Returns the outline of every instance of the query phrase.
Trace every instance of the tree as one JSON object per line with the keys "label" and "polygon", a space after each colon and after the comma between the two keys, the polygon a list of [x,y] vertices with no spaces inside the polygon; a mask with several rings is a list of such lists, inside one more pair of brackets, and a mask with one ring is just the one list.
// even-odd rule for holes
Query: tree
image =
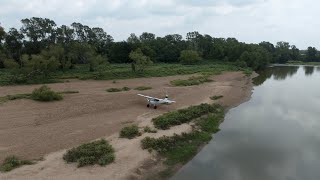
{"label": "tree", "polygon": [[308,47],[306,57],[306,61],[309,62],[314,61],[318,61],[317,54],[317,49],[314,47]]}
{"label": "tree", "polygon": [[1,25],[1,22],[0,25],[0,49],[2,45],[2,42],[5,38],[6,33],[4,29]]}
{"label": "tree", "polygon": [[199,63],[201,61],[201,57],[199,55],[197,51],[193,50],[183,50],[182,52],[181,50],[180,58],[179,58],[181,63],[184,64],[190,65]]}
{"label": "tree", "polygon": [[155,34],[146,32],[143,32],[140,36],[140,41],[142,42],[146,42],[150,41],[155,40]]}
{"label": "tree", "polygon": [[132,63],[134,67],[131,69],[137,69],[137,71],[142,72],[143,72],[148,65],[152,64],[152,62],[148,56],[145,56],[140,48],[139,48],[135,50],[130,53],[129,56],[132,61]]}
{"label": "tree", "polygon": [[23,25],[20,30],[25,36],[25,37],[29,38],[29,42],[27,41],[24,43],[27,48],[27,52],[30,56],[32,54],[36,54],[40,53],[41,49],[47,48],[50,44],[55,42],[56,36],[56,23],[52,20],[45,18],[31,17],[33,18],[27,19],[29,18],[23,19],[21,21]]}
{"label": "tree", "polygon": [[287,42],[278,42],[276,46],[275,57],[275,62],[283,64],[290,60],[291,56],[291,52],[289,43]]}
{"label": "tree", "polygon": [[23,45],[22,41],[24,37],[17,29],[13,28],[11,28],[5,37],[5,46],[7,50],[8,50],[10,55],[9,56],[14,59],[14,60],[20,64],[21,64],[21,59],[20,59],[22,47]]}
{"label": "tree", "polygon": [[71,63],[71,58],[68,57],[66,52],[62,45],[58,44],[54,44],[56,45],[52,45],[46,50],[42,51],[41,55],[47,59],[54,58],[58,61],[59,61],[60,69],[62,69],[64,71],[70,68],[72,64]]}
{"label": "tree", "polygon": [[110,61],[110,62],[115,63],[128,63],[130,62],[129,55],[130,51],[131,53],[132,48],[130,44],[124,41],[122,42],[115,42],[111,44],[108,48],[108,57]]}

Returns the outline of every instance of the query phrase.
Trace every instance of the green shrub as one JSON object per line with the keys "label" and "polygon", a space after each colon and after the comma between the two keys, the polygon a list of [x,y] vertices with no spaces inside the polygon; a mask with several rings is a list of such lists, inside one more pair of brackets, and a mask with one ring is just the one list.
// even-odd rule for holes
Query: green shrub
{"label": "green shrub", "polygon": [[175,86],[189,86],[198,85],[208,82],[212,82],[212,80],[208,79],[208,76],[199,76],[197,77],[194,76],[190,77],[191,78],[185,80],[179,79],[171,81],[170,83]]}
{"label": "green shrub", "polygon": [[122,91],[128,91],[132,89],[128,87],[124,87],[123,86]]}
{"label": "green shrub", "polygon": [[207,142],[211,140],[211,138],[212,138],[210,133],[197,131],[194,131],[190,133],[184,133],[180,135],[175,134],[174,136],[165,136],[155,139],[157,138],[152,138],[148,137],[144,138],[141,142],[141,145],[143,149],[151,149],[156,151],[161,155],[167,158],[166,163],[169,164],[184,163],[188,161],[196,154],[198,147]]}
{"label": "green shrub", "polygon": [[120,137],[122,138],[126,138],[131,139],[137,136],[141,135],[141,132],[140,134],[139,129],[137,125],[129,125],[131,126],[127,126],[121,129],[120,133]]}
{"label": "green shrub", "polygon": [[118,88],[110,88],[105,91],[110,92],[119,92],[123,90],[119,88]]}
{"label": "green shrub", "polygon": [[153,129],[148,126],[145,126],[144,128],[144,132],[149,133],[157,133],[157,130]]}
{"label": "green shrub", "polygon": [[33,164],[33,162],[28,160],[21,160],[15,156],[10,156],[6,158],[5,159],[0,167],[0,171],[5,172],[7,172],[19,167],[23,165],[29,165]]}
{"label": "green shrub", "polygon": [[115,92],[128,91],[132,89],[128,87],[124,87],[122,88],[110,88],[105,91],[110,92]]}
{"label": "green shrub", "polygon": [[136,87],[135,90],[143,91],[146,90],[152,89],[152,87],[144,86],[138,86],[140,87]]}
{"label": "green shrub", "polygon": [[106,140],[103,139],[96,141],[80,145],[80,146],[67,151],[68,152],[64,154],[63,158],[66,162],[71,163],[76,162],[78,163],[78,167],[82,167],[87,165],[91,165],[98,164],[102,166],[104,166],[111,163],[115,160],[114,150],[110,144],[106,141]]}
{"label": "green shrub", "polygon": [[213,96],[209,98],[212,100],[217,100],[221,98],[223,98],[223,96],[221,95],[217,96]]}
{"label": "green shrub", "polygon": [[196,124],[200,130],[210,133],[215,133],[219,131],[220,130],[219,127],[220,123],[224,116],[224,112],[221,108],[221,112],[220,112],[214,114],[210,114],[206,117],[201,118],[196,121]]}
{"label": "green shrub", "polygon": [[167,129],[171,127],[172,126],[178,125],[189,122],[194,119],[210,113],[213,113],[218,111],[220,107],[220,105],[215,104],[211,105],[207,104],[200,104],[202,105],[193,106],[187,107],[189,108],[182,109],[175,111],[170,112],[157,117],[152,119],[153,122],[156,128],[163,129]]}
{"label": "green shrub", "polygon": [[197,51],[191,50],[183,50],[182,52],[181,50],[180,59],[179,57],[180,63],[188,65],[198,64],[201,60],[201,58],[198,53]]}
{"label": "green shrub", "polygon": [[31,97],[33,100],[40,101],[49,101],[62,100],[63,98],[63,96],[59,93],[53,91],[48,87],[44,85],[45,86],[41,86],[41,87],[36,89],[32,92]]}

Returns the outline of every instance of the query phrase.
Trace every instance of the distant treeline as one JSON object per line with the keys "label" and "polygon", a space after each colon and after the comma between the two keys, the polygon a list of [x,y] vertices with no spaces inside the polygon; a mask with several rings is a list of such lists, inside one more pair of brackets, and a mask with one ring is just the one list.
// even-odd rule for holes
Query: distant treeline
{"label": "distant treeline", "polygon": [[[10,28],[7,33],[0,25],[0,68],[23,68],[27,66],[40,69],[44,67],[47,71],[58,70],[66,70],[73,67],[76,64],[90,64],[90,71],[94,71],[95,67],[102,63],[133,63],[136,59],[148,60],[143,62],[150,62],[175,63],[183,61],[186,65],[198,62],[201,60],[214,61],[229,62],[241,67],[249,67],[255,70],[264,68],[270,63],[285,63],[290,60],[309,61],[320,61],[319,54],[315,47],[310,47],[302,53],[297,47],[286,42],[279,42],[275,45],[269,42],[262,42],[258,44],[248,44],[241,42],[234,38],[216,38],[206,34],[203,35],[195,31],[187,33],[184,39],[182,35],[176,34],[170,34],[163,37],[158,37],[154,34],[145,32],[138,36],[134,34],[130,34],[126,41],[115,42],[112,36],[106,33],[102,28],[96,27],[90,27],[77,22],[73,23],[69,26],[65,25],[59,26],[52,20],[45,18],[32,17],[21,20],[22,25],[20,29]],[[191,60],[186,60],[189,56]]]}

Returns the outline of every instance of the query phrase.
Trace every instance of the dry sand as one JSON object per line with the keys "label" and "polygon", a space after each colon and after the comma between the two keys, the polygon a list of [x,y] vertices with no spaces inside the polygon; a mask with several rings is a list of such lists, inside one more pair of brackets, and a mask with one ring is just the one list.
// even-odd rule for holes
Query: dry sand
{"label": "dry sand", "polygon": [[[64,100],[57,102],[43,103],[30,100],[22,100],[10,101],[0,105],[0,158],[1,162],[6,156],[13,154],[27,159],[38,158],[44,156],[45,160],[30,166],[24,166],[7,173],[0,173],[0,179],[30,179],[34,180],[51,179],[57,180],[64,179],[100,179],[139,179],[143,178],[140,168],[143,163],[156,157],[147,151],[142,150],[140,146],[140,140],[146,136],[156,137],[189,131],[191,130],[190,125],[186,124],[153,134],[144,134],[137,138],[130,140],[118,138],[118,133],[122,127],[133,122],[142,127],[146,125],[152,126],[151,118],[168,111],[201,103],[212,102],[209,97],[215,95],[225,96],[217,102],[228,107],[235,106],[250,97],[252,88],[251,77],[246,76],[240,72],[226,72],[213,77],[214,82],[188,87],[173,87],[169,85],[170,81],[179,78],[187,78],[191,75],[120,80],[115,83],[111,81],[77,80],[71,80],[66,83],[49,84],[48,86],[56,90],[76,90],[81,93],[65,95]],[[62,155],[67,149],[105,136],[116,150],[116,162],[104,167],[95,166],[80,168],[76,168],[76,164],[66,164],[62,159]],[[130,87],[145,86],[150,86],[154,88],[141,93],[158,97],[167,94],[178,103],[168,106],[161,106],[156,110],[147,108],[145,99],[136,95],[139,91],[133,90],[126,92],[109,93],[104,90],[111,87],[123,87],[126,86]],[[24,86],[10,86],[0,87],[0,96],[11,94],[30,92],[40,85],[26,85]]]}

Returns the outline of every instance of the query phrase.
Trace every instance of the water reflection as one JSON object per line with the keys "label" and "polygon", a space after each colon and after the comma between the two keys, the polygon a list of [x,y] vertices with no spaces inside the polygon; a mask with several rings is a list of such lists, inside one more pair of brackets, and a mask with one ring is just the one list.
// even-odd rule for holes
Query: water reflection
{"label": "water reflection", "polygon": [[319,71],[314,71],[315,68],[297,67],[277,67],[271,68],[264,72],[263,77],[257,81],[264,85],[255,87],[251,100],[229,111],[220,127],[221,131],[214,135],[214,139],[191,161],[180,170],[172,179],[177,180],[201,179],[206,180],[258,180],[318,180],[320,176],[320,158],[319,154],[320,146],[320,123],[319,118],[320,108],[320,96]]}
{"label": "water reflection", "polygon": [[276,67],[269,68],[263,71],[258,72],[259,76],[253,79],[253,83],[257,86],[261,85],[262,84],[268,79],[273,76],[274,79],[279,80],[284,80],[288,77],[292,77],[295,73],[296,74],[299,68],[298,66],[274,66]]}
{"label": "water reflection", "polygon": [[305,75],[309,76],[313,74],[314,70],[314,66],[304,66],[303,69],[304,67]]}

